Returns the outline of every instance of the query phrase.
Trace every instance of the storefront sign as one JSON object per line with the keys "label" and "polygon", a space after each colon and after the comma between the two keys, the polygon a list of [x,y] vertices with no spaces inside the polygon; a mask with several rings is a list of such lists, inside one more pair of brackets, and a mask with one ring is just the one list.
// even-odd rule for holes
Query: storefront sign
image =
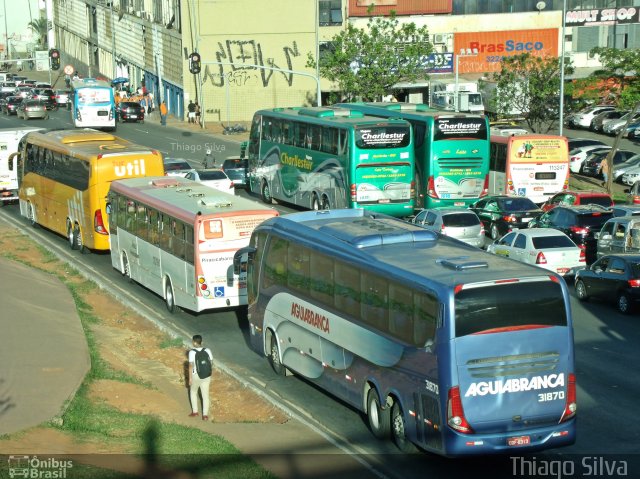
{"label": "storefront sign", "polygon": [[618,24],[633,23],[640,23],[640,8],[632,7],[620,7],[622,8],[581,10],[575,10],[566,12],[566,26],[583,26],[609,24],[618,23]]}

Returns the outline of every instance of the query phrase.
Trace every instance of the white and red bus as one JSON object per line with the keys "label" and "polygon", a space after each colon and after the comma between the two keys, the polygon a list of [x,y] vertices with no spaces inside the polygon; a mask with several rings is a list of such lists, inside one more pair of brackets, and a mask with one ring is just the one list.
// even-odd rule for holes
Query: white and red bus
{"label": "white and red bus", "polygon": [[489,193],[514,195],[527,197],[537,204],[543,203],[551,196],[567,188],[569,183],[569,159],[567,138],[563,136],[532,134],[506,137],[491,135],[490,158]]}
{"label": "white and red bus", "polygon": [[148,177],[113,181],[108,196],[108,208],[110,224],[110,241],[112,265],[123,274],[164,298],[168,311],[173,312],[179,307],[198,312],[203,310],[246,305],[246,270],[234,275],[233,258],[237,250],[248,245],[253,229],[264,220],[278,215],[276,210],[241,197],[227,194],[188,179],[175,177]]}

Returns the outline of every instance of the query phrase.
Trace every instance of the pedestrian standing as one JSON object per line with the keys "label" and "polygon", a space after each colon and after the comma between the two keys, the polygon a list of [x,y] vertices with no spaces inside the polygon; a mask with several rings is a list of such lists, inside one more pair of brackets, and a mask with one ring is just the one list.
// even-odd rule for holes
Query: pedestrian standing
{"label": "pedestrian standing", "polygon": [[599,171],[602,175],[604,180],[602,186],[606,188],[608,183],[609,164],[608,163],[607,159],[608,155],[605,155],[605,158],[600,162],[599,167]]}
{"label": "pedestrian standing", "polygon": [[191,99],[188,105],[188,123],[195,123],[195,114],[196,108],[194,103]]}
{"label": "pedestrian standing", "polygon": [[142,97],[139,102],[140,105],[144,113],[147,114],[147,101],[145,96],[142,96]]}
{"label": "pedestrian standing", "polygon": [[196,100],[195,105],[196,124],[201,125],[200,119],[201,117],[201,108],[198,102]]}
{"label": "pedestrian standing", "polygon": [[216,166],[216,162],[215,158],[212,153],[211,149],[208,148],[205,155],[204,164],[205,169],[215,168]]}
{"label": "pedestrian standing", "polygon": [[189,391],[192,412],[188,416],[193,417],[198,416],[198,392],[200,392],[202,399],[202,420],[207,421],[209,418],[209,392],[212,370],[212,363],[213,357],[210,349],[202,346],[202,335],[194,335],[192,339],[193,348],[188,353],[188,364],[189,362],[187,384]]}
{"label": "pedestrian standing", "polygon": [[166,126],[166,121],[167,113],[168,113],[166,104],[164,100],[162,100],[159,109],[160,109],[161,125]]}

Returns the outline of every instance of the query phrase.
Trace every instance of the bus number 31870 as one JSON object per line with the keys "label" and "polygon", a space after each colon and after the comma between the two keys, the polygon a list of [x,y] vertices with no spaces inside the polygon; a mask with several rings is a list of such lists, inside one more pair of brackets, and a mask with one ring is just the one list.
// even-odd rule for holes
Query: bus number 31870
{"label": "bus number 31870", "polygon": [[544,402],[563,399],[565,398],[565,392],[563,391],[557,391],[553,392],[545,393],[542,394],[538,394],[538,402]]}

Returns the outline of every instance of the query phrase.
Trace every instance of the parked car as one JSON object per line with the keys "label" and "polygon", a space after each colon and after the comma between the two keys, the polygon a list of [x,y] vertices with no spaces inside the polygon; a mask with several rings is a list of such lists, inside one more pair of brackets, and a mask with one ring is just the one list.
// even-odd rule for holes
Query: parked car
{"label": "parked car", "polygon": [[[616,135],[621,128],[625,125],[631,113],[630,112],[617,119],[607,121],[603,123],[603,133],[610,135]],[[634,114],[631,118],[631,122],[633,122],[640,119],[640,112]]]}
{"label": "parked car", "polygon": [[607,207],[613,207],[614,203],[612,197],[607,193],[596,191],[564,191],[555,194],[544,203],[541,205],[541,209],[546,212],[559,205],[571,206],[574,205],[595,204]]}
{"label": "parked car", "polygon": [[38,100],[44,103],[47,110],[57,110],[58,106],[56,99],[55,93],[52,89],[47,89],[35,88],[31,90],[30,99]]}
{"label": "parked car", "polygon": [[590,264],[596,260],[597,246],[595,234],[599,232],[602,226],[605,222],[613,217],[613,211],[598,205],[584,205],[580,206],[558,206],[547,212],[530,222],[530,227],[535,228],[552,228],[561,231],[568,236],[579,247],[584,250],[587,264]]}
{"label": "parked car", "polygon": [[609,146],[604,142],[598,139],[586,138],[567,138],[569,152],[574,149],[589,146],[598,146],[596,145],[604,146]]}
{"label": "parked car", "polygon": [[[599,172],[601,160],[605,159],[609,152],[609,150],[596,150],[588,155],[583,164],[583,174],[589,176],[602,178],[602,174]],[[622,173],[617,173],[620,165],[630,159],[638,153],[626,150],[618,150],[613,157],[613,163],[612,176],[614,180]]]}
{"label": "parked car", "polygon": [[583,173],[584,162],[588,155],[596,151],[607,151],[611,149],[611,146],[597,144],[599,145],[590,145],[574,149],[569,151],[570,163],[570,171],[574,173]]}
{"label": "parked car", "polygon": [[248,165],[247,158],[231,157],[223,161],[222,169],[233,182],[235,187],[246,187],[247,182],[246,178]]}
{"label": "parked car", "polygon": [[452,237],[476,247],[482,247],[484,243],[485,232],[481,222],[476,214],[468,209],[464,208],[436,207],[438,208],[423,209],[411,219],[411,222],[427,229],[433,231]]}
{"label": "parked car", "polygon": [[630,188],[624,190],[625,193],[627,193],[627,202],[632,205],[640,205],[640,180],[638,180],[632,184]]}
{"label": "parked car", "polygon": [[131,121],[144,123],[145,115],[144,107],[137,102],[127,101],[122,101],[117,104],[116,110],[116,118],[120,121],[126,122]]}
{"label": "parked car", "polygon": [[567,120],[568,127],[589,128],[592,120],[596,115],[605,111],[611,110],[615,110],[615,107],[610,105],[599,105],[595,106],[591,106],[584,109],[571,116]]}
{"label": "parked car", "polygon": [[59,90],[55,90],[55,94],[57,105],[62,106],[60,105],[66,106],[68,102],[70,97],[71,91],[67,89],[57,89]]}
{"label": "parked car", "polygon": [[640,216],[640,204],[634,204],[624,205],[618,204],[620,205],[616,205],[612,208],[614,217],[627,216]]}
{"label": "parked car", "polygon": [[[631,174],[631,176],[627,178],[627,182],[631,178],[633,178],[633,173],[637,172],[638,167],[640,167],[640,154],[636,154],[622,163],[614,166],[613,171],[613,175],[614,180],[618,181],[623,182],[623,179],[626,175]],[[634,179],[629,182],[624,184],[632,185],[636,180]]]}
{"label": "parked car", "polygon": [[14,93],[16,89],[17,85],[14,81],[6,81],[2,83],[2,86],[0,86],[0,91],[3,92],[10,92]]}
{"label": "parked car", "polygon": [[23,102],[23,98],[19,96],[11,96],[7,97],[2,105],[2,111],[7,115],[17,114],[17,110],[18,106]]}
{"label": "parked car", "polygon": [[45,120],[49,118],[48,112],[46,106],[44,102],[37,100],[28,99],[21,102],[16,111],[17,116],[24,118],[24,120],[40,118],[38,119],[45,119]]}
{"label": "parked car", "polygon": [[629,253],[640,254],[640,217],[636,216],[614,216],[605,223],[597,235],[597,257],[599,258],[608,254],[625,253]]}
{"label": "parked car", "polygon": [[575,291],[579,300],[586,301],[593,297],[610,301],[614,299],[618,310],[625,315],[632,312],[640,299],[640,255],[609,255],[601,258],[590,266],[577,272],[575,280]]}
{"label": "parked car", "polygon": [[628,110],[605,110],[600,113],[596,114],[591,121],[589,129],[595,132],[601,132],[603,127],[603,123],[608,120],[614,120],[619,118],[628,113]]}
{"label": "parked car", "polygon": [[193,167],[189,164],[187,160],[183,159],[165,157],[163,161],[165,171],[165,175],[170,176],[175,176],[186,177],[187,174],[193,170]]}
{"label": "parked car", "polygon": [[489,232],[491,238],[494,240],[515,229],[526,228],[531,220],[535,219],[543,213],[541,209],[529,199],[525,197],[510,196],[504,195],[499,195],[495,196],[489,196],[479,200],[469,208],[476,213],[480,219],[486,232]]}
{"label": "parked car", "polygon": [[198,182],[210,187],[229,194],[235,194],[234,182],[227,176],[223,170],[219,169],[194,169],[185,175],[185,178]]}
{"label": "parked car", "polygon": [[574,275],[577,269],[585,266],[585,252],[581,249],[563,232],[550,228],[531,228],[511,232],[489,245],[487,251],[494,254],[511,258],[521,262],[536,265],[563,275]]}

